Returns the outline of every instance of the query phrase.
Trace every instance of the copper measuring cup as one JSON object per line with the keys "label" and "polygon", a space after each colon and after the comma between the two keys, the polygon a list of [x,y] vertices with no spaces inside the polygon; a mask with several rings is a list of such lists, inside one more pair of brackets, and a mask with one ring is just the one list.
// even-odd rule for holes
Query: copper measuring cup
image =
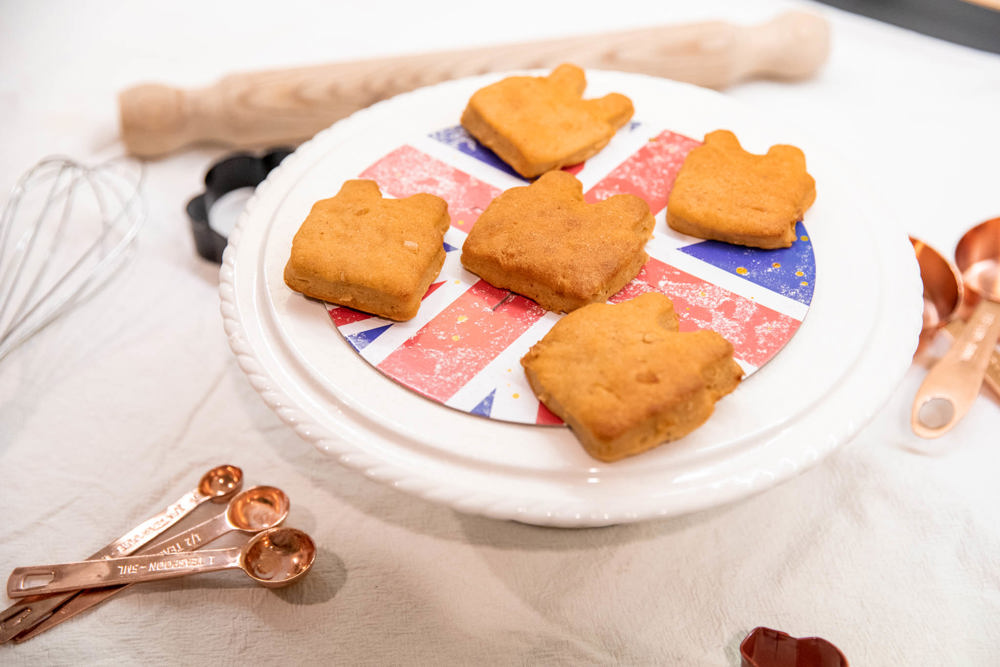
{"label": "copper measuring cup", "polygon": [[[955,252],[955,264],[961,276],[962,294],[957,313],[968,316],[968,320],[949,350],[931,369],[918,391],[914,401],[911,416],[911,427],[919,437],[932,438],[942,435],[953,427],[967,412],[978,396],[980,388],[990,372],[1000,334],[1000,218],[994,218],[972,228],[960,239]],[[928,300],[925,287],[925,309]]]}

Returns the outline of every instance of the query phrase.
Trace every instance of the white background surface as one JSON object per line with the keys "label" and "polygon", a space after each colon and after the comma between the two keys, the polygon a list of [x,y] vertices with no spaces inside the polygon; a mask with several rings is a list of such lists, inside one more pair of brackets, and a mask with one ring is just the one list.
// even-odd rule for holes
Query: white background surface
{"label": "white background surface", "polygon": [[[990,665],[1000,642],[1000,580],[996,435],[1000,428],[999,403],[984,393],[966,420],[926,455],[907,428],[910,399],[925,371],[913,367],[888,405],[861,435],[814,469],[750,500],[676,519],[600,529],[553,530],[462,515],[368,481],[322,456],[285,426],[251,389],[226,345],[218,310],[217,269],[194,254],[183,206],[202,186],[204,172],[226,149],[195,149],[149,164],[145,194],[151,212],[133,261],[107,289],[0,364],[0,501],[4,513],[0,563],[4,567],[82,558],[191,488],[203,470],[223,461],[243,467],[248,482],[278,485],[293,499],[289,524],[308,530],[322,547],[316,570],[299,586],[275,593],[255,587],[237,572],[138,587],[28,643],[0,646],[0,662],[15,664],[256,663],[283,658],[298,664],[739,664],[738,643],[754,626],[767,625],[799,636],[818,635],[837,643],[854,665]],[[727,93],[824,136],[855,167],[858,183],[882,198],[894,217],[885,221],[950,253],[965,228],[1000,214],[996,157],[1000,144],[1000,59],[808,2],[623,2],[575,4],[572,15],[554,4],[510,1],[483,20],[469,15],[470,5],[454,3],[242,3],[10,2],[0,6],[0,193],[6,193],[21,173],[50,152],[90,160],[118,154],[115,94],[139,81],[156,80],[186,87],[206,85],[228,72],[526,40],[652,25],[718,19],[757,24],[790,7],[817,11],[832,22],[831,59],[817,77],[799,84],[756,82],[732,87]]]}

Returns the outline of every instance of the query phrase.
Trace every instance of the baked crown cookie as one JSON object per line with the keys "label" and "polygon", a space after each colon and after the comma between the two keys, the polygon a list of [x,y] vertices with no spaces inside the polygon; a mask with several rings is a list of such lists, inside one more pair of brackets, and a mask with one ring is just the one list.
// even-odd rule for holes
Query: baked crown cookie
{"label": "baked crown cookie", "polygon": [[745,152],[733,132],[718,130],[705,135],[704,144],[689,152],[679,171],[668,201],[666,219],[672,229],[692,236],[767,249],[789,247],[796,239],[795,226],[814,201],[816,193],[814,180],[806,171],[805,157],[799,148],[788,145],[773,145],[764,156]]}
{"label": "baked crown cookie", "polygon": [[349,307],[394,320],[408,320],[416,315],[422,298],[430,284],[439,273],[444,261],[443,237],[450,221],[445,200],[430,194],[418,194],[402,199],[384,199],[374,180],[351,180],[346,182],[336,196],[316,202],[293,238],[290,258],[284,270],[284,280],[290,288],[307,296]]}
{"label": "baked crown cookie", "polygon": [[551,170],[580,163],[599,152],[633,115],[633,103],[622,94],[613,93],[598,99],[582,100],[586,84],[584,71],[575,65],[562,64],[545,77],[515,76],[509,77],[476,91],[471,97],[461,117],[461,123],[479,142],[487,146],[522,176],[531,178]]}
{"label": "baked crown cookie", "polygon": [[708,330],[680,333],[670,298],[652,291],[620,304],[591,304],[565,316],[520,360],[530,385],[541,402],[567,423],[588,453],[598,460],[609,462],[646,451],[665,442],[683,437],[705,422],[713,412],[716,401],[736,388],[744,372],[733,359],[733,346],[716,332]]}
{"label": "baked crown cookie", "polygon": [[569,173],[557,170],[547,173],[530,185],[509,189],[494,199],[477,220],[463,246],[461,258],[462,265],[496,287],[511,290],[534,300],[544,308],[557,312],[568,312],[589,303],[605,301],[635,277],[648,258],[643,246],[652,236],[654,220],[645,201],[634,195],[622,194],[591,204],[585,202],[580,182]]}

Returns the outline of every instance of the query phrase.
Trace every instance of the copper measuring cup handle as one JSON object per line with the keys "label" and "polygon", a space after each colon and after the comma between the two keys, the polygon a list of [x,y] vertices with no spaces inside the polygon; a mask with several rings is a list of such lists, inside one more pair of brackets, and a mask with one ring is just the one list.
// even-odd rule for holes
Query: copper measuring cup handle
{"label": "copper measuring cup handle", "polygon": [[911,416],[912,430],[920,437],[935,438],[950,430],[969,410],[978,397],[983,379],[989,367],[997,340],[1000,336],[1000,303],[984,300],[979,303],[962,332],[947,353],[933,367],[921,385],[914,400]]}

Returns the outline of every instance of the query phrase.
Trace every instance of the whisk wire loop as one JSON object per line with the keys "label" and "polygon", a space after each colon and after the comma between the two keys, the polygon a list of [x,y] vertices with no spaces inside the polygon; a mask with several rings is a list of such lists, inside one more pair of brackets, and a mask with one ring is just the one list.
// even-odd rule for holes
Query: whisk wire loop
{"label": "whisk wire loop", "polygon": [[0,361],[29,338],[96,291],[104,283],[132,245],[146,217],[141,191],[144,175],[142,164],[117,158],[90,168],[66,157],[54,156],[42,160],[22,176],[12,190],[0,220]]}

